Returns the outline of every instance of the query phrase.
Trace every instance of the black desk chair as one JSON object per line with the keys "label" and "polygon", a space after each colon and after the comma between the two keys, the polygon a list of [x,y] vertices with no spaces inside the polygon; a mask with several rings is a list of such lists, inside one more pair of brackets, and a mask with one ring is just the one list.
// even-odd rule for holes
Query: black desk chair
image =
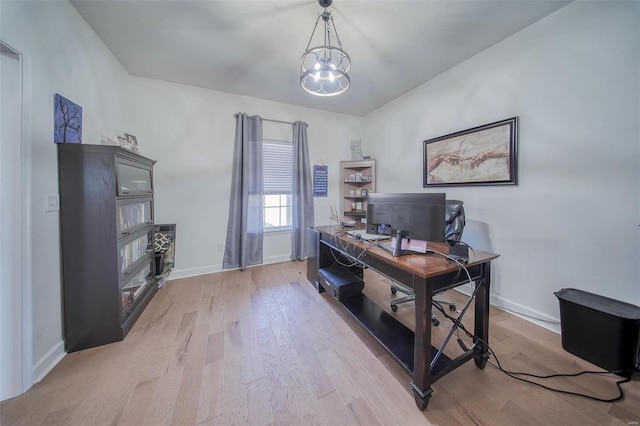
{"label": "black desk chair", "polygon": [[[446,200],[445,227],[445,241],[453,245],[457,242],[461,241],[462,234],[466,223],[463,201],[457,200]],[[407,295],[401,298],[395,299],[391,301],[391,308],[395,313],[398,309],[398,304],[409,302],[415,300],[415,295],[412,289],[392,282],[391,289],[392,294],[396,294],[399,291]],[[448,305],[450,310],[455,311],[456,307],[455,303],[451,301],[434,298],[432,302],[440,306],[444,305]],[[432,322],[435,326],[439,326],[439,321],[432,312]]]}

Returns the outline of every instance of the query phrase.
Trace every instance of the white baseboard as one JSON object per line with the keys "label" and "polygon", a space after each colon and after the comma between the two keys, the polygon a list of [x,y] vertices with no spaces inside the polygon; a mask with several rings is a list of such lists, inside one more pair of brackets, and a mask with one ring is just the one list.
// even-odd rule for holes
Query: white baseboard
{"label": "white baseboard", "polygon": [[63,359],[66,354],[64,347],[64,341],[60,340],[57,344],[52,347],[49,351],[34,364],[33,369],[33,373],[34,381],[32,385],[34,385],[40,381]]}
{"label": "white baseboard", "polygon": [[[558,319],[549,316],[545,314],[504,298],[498,295],[492,294],[490,297],[490,305],[506,311],[523,319],[559,334],[561,333],[561,328]],[[456,288],[456,290],[468,296],[472,293],[473,289],[470,283]]]}
{"label": "white baseboard", "polygon": [[[192,277],[196,276],[209,274],[223,271],[221,264],[203,267],[186,269],[176,269],[172,270],[167,280],[169,280]],[[260,265],[272,264],[281,262],[290,261],[290,255],[279,255],[277,256],[273,256],[263,259],[263,263]],[[259,264],[254,266],[260,266]]]}
{"label": "white baseboard", "polygon": [[169,275],[167,279],[170,280],[192,277],[196,276],[209,274],[222,271],[222,265],[213,265],[213,266],[185,269],[173,269]]}
{"label": "white baseboard", "polygon": [[286,255],[272,256],[264,259],[264,264],[271,264],[283,262],[287,261],[291,261],[290,253]]}

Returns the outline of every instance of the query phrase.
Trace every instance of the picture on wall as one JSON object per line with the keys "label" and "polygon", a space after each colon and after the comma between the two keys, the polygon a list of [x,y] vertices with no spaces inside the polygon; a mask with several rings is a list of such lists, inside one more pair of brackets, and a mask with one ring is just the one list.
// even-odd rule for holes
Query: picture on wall
{"label": "picture on wall", "polygon": [[327,197],[328,193],[328,165],[319,165],[317,164],[313,166],[313,179],[314,197]]}
{"label": "picture on wall", "polygon": [[82,137],[82,107],[81,107],[68,99],[56,93],[54,97],[54,143],[81,143]]}
{"label": "picture on wall", "polygon": [[517,185],[517,116],[509,119],[480,126],[424,141],[424,163],[423,186],[474,185]]}

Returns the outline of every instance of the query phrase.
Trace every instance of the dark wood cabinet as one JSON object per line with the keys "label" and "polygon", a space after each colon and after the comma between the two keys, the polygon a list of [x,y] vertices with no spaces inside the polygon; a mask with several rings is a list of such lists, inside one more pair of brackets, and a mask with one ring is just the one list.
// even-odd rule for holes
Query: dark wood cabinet
{"label": "dark wood cabinet", "polygon": [[153,246],[154,227],[153,198],[153,166],[155,161],[116,146],[73,144],[58,144],[58,157],[60,203],[62,279],[65,347],[67,353],[119,341],[124,338],[157,290]]}

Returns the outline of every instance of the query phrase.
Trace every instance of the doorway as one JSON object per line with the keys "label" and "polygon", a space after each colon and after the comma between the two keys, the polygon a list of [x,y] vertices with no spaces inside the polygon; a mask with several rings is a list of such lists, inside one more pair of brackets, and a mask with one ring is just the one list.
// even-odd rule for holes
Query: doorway
{"label": "doorway", "polygon": [[27,137],[28,129],[28,105],[25,87],[25,68],[23,55],[3,40],[0,40],[0,130],[0,195],[2,199],[0,206],[0,304],[0,401],[22,394],[32,385],[32,348],[30,276],[30,176],[30,143]]}

